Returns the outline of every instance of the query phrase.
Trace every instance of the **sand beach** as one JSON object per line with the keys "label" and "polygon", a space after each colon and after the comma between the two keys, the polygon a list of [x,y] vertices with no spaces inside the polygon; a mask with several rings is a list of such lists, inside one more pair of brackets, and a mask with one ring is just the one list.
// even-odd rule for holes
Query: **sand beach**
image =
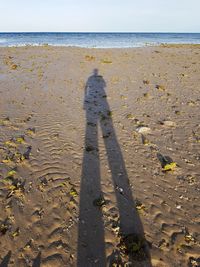
{"label": "sand beach", "polygon": [[72,47],[55,47],[47,46],[0,47],[0,266],[19,267],[60,267],[67,266],[90,267],[94,266],[183,267],[200,267],[200,219],[199,215],[200,205],[199,193],[200,177],[200,45],[163,45],[152,47],[113,49],[95,49]]}

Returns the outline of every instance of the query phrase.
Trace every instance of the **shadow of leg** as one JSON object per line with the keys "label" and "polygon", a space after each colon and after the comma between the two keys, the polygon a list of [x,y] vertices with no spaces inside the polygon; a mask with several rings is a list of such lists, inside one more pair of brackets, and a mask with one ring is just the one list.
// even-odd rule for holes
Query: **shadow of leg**
{"label": "shadow of leg", "polygon": [[[117,139],[111,118],[107,118],[105,121],[101,121],[101,127],[103,135],[108,138],[104,138],[104,139],[109,165],[112,175],[119,212],[120,226],[120,231],[121,239],[120,246],[125,253],[129,255],[130,262],[137,261],[147,261],[147,264],[143,266],[151,266],[150,256],[149,251],[148,245],[145,239],[143,227],[141,220],[137,211],[135,203],[133,199],[132,192],[130,185],[122,153]],[[108,132],[111,134],[107,137]],[[106,104],[108,111],[108,104]]]}
{"label": "shadow of leg", "polygon": [[92,126],[90,125],[91,121],[87,116],[86,134],[85,141],[85,149],[83,158],[82,173],[81,181],[80,200],[79,222],[78,241],[78,253],[77,266],[79,267],[88,266],[86,267],[99,266],[106,267],[105,254],[104,235],[104,231],[102,215],[101,209],[95,205],[95,200],[101,197],[100,171],[99,164],[98,144],[97,127],[96,122],[92,117],[93,121]]}
{"label": "shadow of leg", "polygon": [[35,259],[34,259],[32,267],[40,267],[41,265],[41,253],[40,251]]}
{"label": "shadow of leg", "polygon": [[3,260],[0,264],[0,267],[8,267],[9,262],[11,257],[11,251],[9,251],[6,256],[5,256]]}

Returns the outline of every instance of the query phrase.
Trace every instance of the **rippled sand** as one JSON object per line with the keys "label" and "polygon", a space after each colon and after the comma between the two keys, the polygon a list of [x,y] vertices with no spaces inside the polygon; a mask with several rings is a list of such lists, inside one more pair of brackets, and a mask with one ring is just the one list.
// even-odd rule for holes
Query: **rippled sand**
{"label": "rippled sand", "polygon": [[157,267],[174,266],[199,266],[200,239],[199,218],[200,138],[200,46],[196,45],[168,46],[127,49],[94,49],[47,47],[0,48],[0,246],[0,266],[76,266],[80,267],[91,266],[153,266]]}

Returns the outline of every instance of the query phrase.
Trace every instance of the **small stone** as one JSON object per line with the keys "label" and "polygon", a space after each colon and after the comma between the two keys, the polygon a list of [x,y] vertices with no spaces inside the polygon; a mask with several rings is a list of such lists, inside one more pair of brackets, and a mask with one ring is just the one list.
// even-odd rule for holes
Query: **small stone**
{"label": "small stone", "polygon": [[16,70],[18,66],[16,64],[12,64],[11,67],[12,70]]}
{"label": "small stone", "polygon": [[155,86],[157,90],[158,89],[160,91],[165,91],[165,87],[162,85],[157,85]]}
{"label": "small stone", "polygon": [[166,120],[167,121],[163,121],[163,125],[169,127],[175,127],[176,125],[176,123],[172,121]]}
{"label": "small stone", "polygon": [[105,199],[101,196],[100,197],[96,199],[93,201],[93,205],[96,206],[101,207],[105,205],[106,203]]}
{"label": "small stone", "polygon": [[89,152],[96,150],[94,149],[96,148],[91,145],[87,145],[86,147],[86,151]]}
{"label": "small stone", "polygon": [[151,82],[148,80],[143,80],[143,84],[147,84],[147,85]]}
{"label": "small stone", "polygon": [[144,134],[150,133],[151,131],[152,130],[148,127],[144,126],[141,126],[137,127],[136,131],[139,133]]}

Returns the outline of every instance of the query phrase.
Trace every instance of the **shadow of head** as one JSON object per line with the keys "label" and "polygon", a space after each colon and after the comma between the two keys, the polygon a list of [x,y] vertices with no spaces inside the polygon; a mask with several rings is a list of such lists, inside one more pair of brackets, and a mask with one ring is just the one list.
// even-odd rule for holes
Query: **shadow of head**
{"label": "shadow of head", "polygon": [[98,76],[98,72],[99,73],[97,68],[96,67],[93,71],[93,75],[96,76]]}
{"label": "shadow of head", "polygon": [[9,251],[0,264],[0,267],[8,267],[9,262],[11,257],[11,253],[12,255],[11,251]]}

